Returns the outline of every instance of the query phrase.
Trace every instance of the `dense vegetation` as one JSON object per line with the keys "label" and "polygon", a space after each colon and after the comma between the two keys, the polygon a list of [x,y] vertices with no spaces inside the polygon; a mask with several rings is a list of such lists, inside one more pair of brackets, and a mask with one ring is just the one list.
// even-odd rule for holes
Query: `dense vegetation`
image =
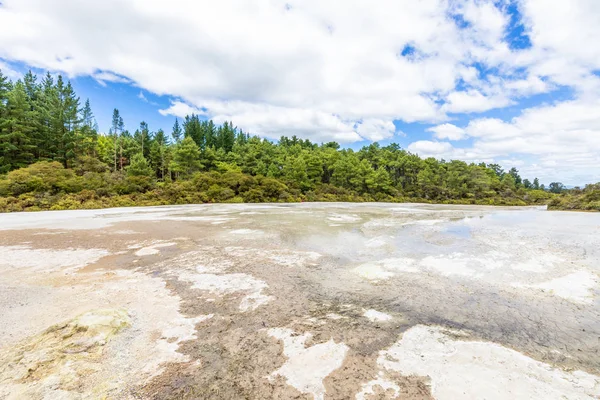
{"label": "dense vegetation", "polygon": [[128,131],[118,110],[113,111],[112,125],[108,135],[99,134],[89,100],[82,105],[70,83],[47,74],[40,82],[31,72],[15,82],[10,81],[0,73],[0,211],[90,208],[116,206],[227,202],[363,201],[416,201],[450,203],[526,205],[546,203],[554,196],[535,180],[522,179],[515,167],[505,172],[500,166],[421,158],[392,144],[384,147],[372,143],[358,151],[343,149],[335,142],[316,144],[307,140],[283,137],[276,143],[249,135],[227,122],[220,126],[191,114],[180,123],[177,119],[170,135],[161,130],[155,132],[143,121],[133,133]]}
{"label": "dense vegetation", "polygon": [[578,188],[574,188],[569,190],[563,189],[561,192],[561,196],[556,196],[549,202],[548,207],[549,209],[560,210],[575,210],[600,211],[600,183],[586,185],[584,189]]}

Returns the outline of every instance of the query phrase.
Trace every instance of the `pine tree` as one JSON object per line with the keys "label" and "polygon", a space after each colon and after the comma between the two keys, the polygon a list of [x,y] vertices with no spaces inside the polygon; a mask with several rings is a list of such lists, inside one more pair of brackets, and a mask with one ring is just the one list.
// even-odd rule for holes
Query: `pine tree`
{"label": "pine tree", "polygon": [[86,101],[82,110],[81,120],[82,126],[86,126],[90,128],[94,128],[95,122],[93,113],[91,107],[89,99],[89,97]]}
{"label": "pine tree", "polygon": [[175,142],[175,143],[179,143],[181,141],[183,133],[177,118],[176,119],[175,123],[173,127],[172,136]]}
{"label": "pine tree", "polygon": [[44,100],[47,106],[49,121],[49,134],[42,141],[46,143],[52,143],[51,158],[62,162],[67,167],[72,164],[77,152],[77,138],[76,133],[79,123],[79,100],[70,82],[65,83],[62,76],[58,75],[56,83],[53,87],[49,87],[52,81],[48,76],[43,84],[43,92],[48,94]]}
{"label": "pine tree", "polygon": [[52,158],[64,162],[64,156],[65,152],[63,140],[65,133],[64,106],[64,101],[63,96],[65,89],[64,81],[61,75],[59,75],[51,95],[52,96],[49,100],[50,133],[51,140],[55,143],[55,151]]}
{"label": "pine tree", "polygon": [[168,141],[167,137],[162,129],[159,129],[156,134],[153,141],[152,141],[150,153],[150,161],[157,175],[160,179],[164,179],[168,165],[167,161],[168,157],[167,150],[168,152]]}
{"label": "pine tree", "polygon": [[218,132],[218,138],[217,142],[218,142],[217,148],[223,148],[227,153],[232,151],[234,143],[235,143],[236,131],[233,127],[233,123],[225,121]]}
{"label": "pine tree", "polygon": [[2,171],[6,172],[13,169],[24,167],[33,162],[35,146],[32,142],[31,138],[35,128],[31,110],[28,102],[24,83],[19,79],[7,96],[4,126],[0,134],[0,154],[3,154]]}
{"label": "pine tree", "polygon": [[113,111],[111,130],[113,136],[114,142],[114,167],[113,171],[117,171],[117,165],[118,143],[119,133],[122,126],[122,119],[120,116],[119,110],[115,108]]}
{"label": "pine tree", "polygon": [[90,156],[94,156],[96,152],[97,140],[98,138],[97,127],[91,107],[89,99],[87,99],[81,113],[81,127],[79,133],[81,140],[81,147],[82,153]]}
{"label": "pine tree", "polygon": [[134,136],[140,144],[141,152],[145,157],[149,154],[149,148],[148,143],[150,139],[150,133],[148,125],[146,122],[142,121],[140,124],[140,128],[136,132]]}
{"label": "pine tree", "polygon": [[39,141],[38,143],[40,160],[52,160],[56,158],[58,149],[58,145],[52,127],[52,116],[59,111],[56,107],[57,97],[54,81],[51,75],[48,72],[42,81],[40,95],[38,105],[38,116]]}
{"label": "pine tree", "polygon": [[184,137],[191,137],[202,151],[205,147],[205,133],[201,122],[196,114],[192,114],[191,116],[186,116],[184,121],[183,126]]}
{"label": "pine tree", "polygon": [[513,177],[515,181],[516,186],[518,187],[522,185],[522,179],[519,174],[517,169],[514,167],[509,170],[509,175],[510,173]]}
{"label": "pine tree", "polygon": [[68,82],[62,94],[63,100],[63,112],[64,126],[62,140],[64,150],[64,154],[62,156],[65,167],[70,167],[75,159],[80,146],[80,139],[77,134],[80,122],[79,115],[79,109],[80,99],[76,95],[74,90],[70,82]]}
{"label": "pine tree", "polygon": [[183,141],[176,146],[173,155],[173,159],[170,165],[170,169],[176,173],[178,177],[181,175],[186,177],[199,170],[202,168],[202,164],[199,159],[200,155],[200,149],[191,137],[186,137]]}
{"label": "pine tree", "polygon": [[124,122],[122,117],[119,117],[118,126],[118,132],[121,132],[121,134],[119,142],[119,154],[120,170],[122,173],[123,169],[123,160],[124,162],[123,155],[123,136],[122,138],[124,131]]}
{"label": "pine tree", "polygon": [[211,147],[215,147],[216,145],[216,128],[212,120],[210,120],[206,123],[205,128],[205,140],[204,140],[206,148]]}
{"label": "pine tree", "polygon": [[132,157],[130,165],[126,169],[128,176],[140,176],[151,177],[155,174],[147,161],[140,152]]}
{"label": "pine tree", "polygon": [[[2,71],[0,69],[0,150],[3,149],[2,144],[3,133],[6,128],[7,122],[7,116],[6,118],[7,108],[8,94],[11,88],[11,83],[7,77],[3,75]],[[0,172],[4,171],[9,169],[10,167],[7,160],[5,160],[6,156],[3,151],[0,155]]]}
{"label": "pine tree", "polygon": [[250,135],[245,133],[244,131],[240,129],[235,138],[235,143],[239,145],[243,145],[247,143],[250,137]]}
{"label": "pine tree", "polygon": [[41,87],[37,82],[37,78],[30,69],[24,76],[23,81],[25,87],[25,91],[27,95],[27,101],[31,112],[30,116],[32,119],[32,126],[33,130],[30,137],[32,145],[35,145],[34,153],[34,157],[36,160],[40,159],[41,154],[42,134],[42,121],[40,117],[41,113],[39,109],[43,108],[41,103],[42,99]]}
{"label": "pine tree", "polygon": [[1,110],[4,106],[5,107],[8,95],[9,90],[10,91],[11,87],[10,80],[4,75],[3,74],[1,68],[0,70],[0,108]]}

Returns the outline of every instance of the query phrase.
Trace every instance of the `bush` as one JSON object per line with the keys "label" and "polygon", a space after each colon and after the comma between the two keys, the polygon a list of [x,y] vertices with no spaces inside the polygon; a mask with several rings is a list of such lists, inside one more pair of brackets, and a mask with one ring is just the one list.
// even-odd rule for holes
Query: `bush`
{"label": "bush", "polygon": [[130,165],[126,169],[127,175],[130,177],[143,177],[148,178],[148,180],[152,179],[155,175],[154,172],[143,155],[140,153],[133,156]]}
{"label": "bush", "polygon": [[108,167],[106,164],[94,157],[88,156],[83,156],[78,159],[74,168],[75,173],[80,176],[82,176],[90,172],[98,174],[104,173],[108,171]]}
{"label": "bush", "polygon": [[264,194],[262,190],[257,188],[253,188],[243,194],[243,199],[247,202],[252,203],[256,203],[265,202],[265,198]]}
{"label": "bush", "polygon": [[474,195],[466,191],[460,193],[460,198],[453,196],[451,190],[441,188],[435,198],[422,199],[423,194],[408,185],[406,190],[401,187],[391,189],[387,192],[360,193],[350,189],[327,184],[315,183],[309,190],[287,185],[278,178],[261,176],[252,176],[238,171],[233,164],[219,164],[223,171],[197,172],[185,180],[182,173],[179,179],[173,181],[157,182],[145,159],[140,155],[134,157],[125,174],[118,172],[108,172],[105,165],[94,158],[84,157],[79,160],[74,170],[65,169],[59,162],[41,162],[11,172],[0,177],[0,212],[32,210],[120,207],[142,205],[183,204],[217,202],[296,202],[300,201],[351,202],[373,201],[390,202],[412,201],[417,202],[443,202],[449,204],[514,205],[539,204],[548,204],[551,209],[565,209],[600,210],[600,184],[588,186],[584,189],[568,191],[558,195],[541,190],[508,189],[498,186],[497,191],[489,189]]}
{"label": "bush", "polygon": [[211,186],[207,192],[207,196],[214,202],[221,202],[232,198],[235,196],[235,192],[229,188],[220,186],[215,184]]}

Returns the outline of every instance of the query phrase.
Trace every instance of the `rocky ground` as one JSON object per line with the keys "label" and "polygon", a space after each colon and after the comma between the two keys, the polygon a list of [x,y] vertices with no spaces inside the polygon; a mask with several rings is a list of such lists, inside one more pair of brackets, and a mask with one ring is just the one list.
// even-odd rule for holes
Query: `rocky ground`
{"label": "rocky ground", "polygon": [[600,279],[600,215],[552,212],[537,208],[520,208],[379,204],[296,204],[292,205],[212,205],[8,214],[0,215],[0,399],[266,399],[481,399],[600,399]]}

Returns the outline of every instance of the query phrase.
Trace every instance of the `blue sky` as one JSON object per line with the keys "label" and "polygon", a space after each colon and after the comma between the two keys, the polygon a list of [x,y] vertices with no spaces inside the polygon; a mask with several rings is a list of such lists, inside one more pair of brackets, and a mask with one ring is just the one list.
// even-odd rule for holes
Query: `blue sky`
{"label": "blue sky", "polygon": [[[163,129],[167,134],[171,132],[175,119],[182,117],[171,115],[165,115],[159,112],[169,107],[175,98],[168,95],[157,95],[140,88],[131,82],[114,82],[97,80],[89,76],[77,76],[69,78],[82,102],[89,98],[101,132],[108,132],[111,124],[112,113],[114,108],[118,108],[124,119],[126,128],[132,132],[139,127],[139,122],[144,121],[148,123],[152,131]],[[549,104],[573,98],[573,91],[567,87],[557,87],[555,90],[516,100],[516,104],[503,108],[495,109],[480,113],[458,114],[450,114],[451,122],[459,126],[466,126],[471,119],[478,118],[499,118],[505,120],[509,120],[519,115],[521,110],[541,104]],[[406,149],[415,140],[429,139],[431,134],[425,130],[436,125],[424,122],[416,122],[408,123],[401,120],[394,120],[395,131],[393,136],[377,141],[382,145],[397,143]],[[21,75],[31,70],[41,78],[46,71],[20,62],[9,62],[1,60],[14,71],[19,73],[12,78],[17,78]],[[344,147],[358,149],[373,142],[369,140],[361,140],[351,143],[344,143]],[[457,144],[458,148],[472,145],[472,140],[467,139]],[[477,67],[478,71],[483,74],[482,67]],[[519,40],[516,45],[522,45]]]}
{"label": "blue sky", "polygon": [[124,120],[127,129],[133,133],[141,121],[147,122],[153,131],[160,129],[170,133],[176,117],[169,115],[165,116],[159,113],[159,110],[169,107],[169,96],[158,96],[127,83],[115,83],[111,82],[101,83],[89,77],[78,77],[72,80],[75,89],[82,99],[89,98],[93,108],[100,129],[105,133],[109,130],[111,122],[113,109],[118,108]]}
{"label": "blue sky", "polygon": [[[375,8],[361,0],[348,0],[341,9],[335,1],[301,0],[285,1],[227,0],[220,2],[179,0],[176,7],[165,2],[149,1],[142,7],[135,0],[108,0],[100,4],[70,0],[56,0],[52,5],[33,0],[4,0],[0,5],[0,68],[14,78],[31,67],[39,76],[47,70],[68,76],[83,100],[89,97],[101,131],[108,131],[113,108],[119,108],[128,130],[134,131],[143,119],[153,131],[161,128],[170,133],[175,118],[194,112],[218,122],[230,120],[247,131],[271,139],[292,134],[318,142],[334,140],[355,149],[376,140],[384,145],[393,142],[423,156],[479,162],[498,162],[509,168],[515,165],[526,176],[575,184],[600,181],[600,5],[595,0],[577,0],[555,3],[550,8],[545,0],[424,0],[420,2],[384,0]],[[201,25],[195,16],[203,15]]]}

